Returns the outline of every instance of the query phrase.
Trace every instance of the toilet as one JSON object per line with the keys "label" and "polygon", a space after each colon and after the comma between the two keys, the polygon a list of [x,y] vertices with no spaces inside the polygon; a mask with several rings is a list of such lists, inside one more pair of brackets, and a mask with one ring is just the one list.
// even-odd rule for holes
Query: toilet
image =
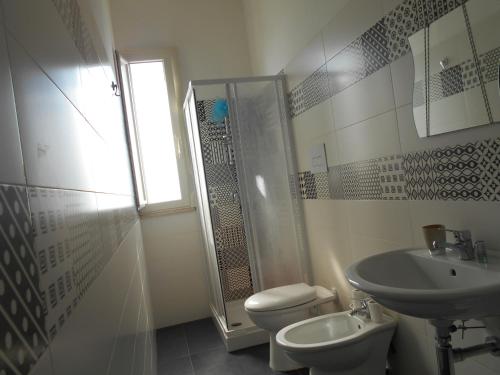
{"label": "toilet", "polygon": [[310,375],[385,375],[386,361],[390,343],[397,323],[390,317],[384,314],[381,323],[376,323],[370,320],[355,315],[351,316],[350,311],[338,312],[309,319],[290,325],[280,330],[276,337],[277,344],[286,354],[289,358],[305,367],[310,367]]}
{"label": "toilet", "polygon": [[336,301],[336,293],[321,286],[311,286],[304,283],[298,283],[265,290],[257,293],[248,298],[245,302],[245,309],[252,321],[259,327],[269,332],[270,338],[270,367],[276,371],[288,371],[300,368],[305,367],[286,356],[282,348],[276,345],[276,333],[281,329],[294,323],[310,318],[315,315],[313,310],[323,303]]}

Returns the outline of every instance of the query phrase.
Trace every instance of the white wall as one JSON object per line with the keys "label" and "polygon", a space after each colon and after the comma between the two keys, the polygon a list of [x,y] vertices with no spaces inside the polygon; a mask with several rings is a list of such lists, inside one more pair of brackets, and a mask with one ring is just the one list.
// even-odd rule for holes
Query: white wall
{"label": "white wall", "polygon": [[[500,235],[497,228],[500,217],[500,206],[499,202],[408,201],[304,199],[306,222],[315,282],[326,287],[336,286],[339,290],[342,304],[346,308],[349,301],[350,287],[345,278],[344,271],[352,262],[373,254],[405,247],[424,246],[421,225],[438,222],[453,228],[470,228],[475,239],[486,239],[492,249],[500,249]],[[390,155],[458,144],[500,135],[500,126],[487,126],[425,139],[418,138],[412,116],[413,62],[408,55],[391,63],[370,76],[297,116],[292,121],[300,171],[310,170],[309,147],[313,144],[322,143],[326,145],[328,165],[332,166]],[[337,14],[335,6],[347,2],[299,1],[266,1],[244,0],[254,70],[256,74],[272,74],[284,68],[289,87],[293,88],[379,20],[401,0],[349,0],[344,8]],[[432,329],[426,321],[400,315],[393,359],[396,374],[405,375],[435,374],[436,370]],[[499,361],[490,356],[485,355],[457,365],[457,374],[499,374]],[[464,346],[483,342],[485,331],[468,334],[463,342],[457,334],[453,337],[455,346]]]}
{"label": "white wall", "polygon": [[205,273],[206,262],[202,242],[198,215],[196,211],[163,216],[142,218],[142,224],[146,257],[146,263],[150,285],[154,320],[157,327],[163,327],[203,318],[209,315],[209,298],[208,283]]}
{"label": "white wall", "polygon": [[257,75],[268,75],[277,74],[313,37],[323,27],[328,23],[334,14],[346,4],[349,0],[244,0],[243,4],[253,73]]}
{"label": "white wall", "polygon": [[[155,0],[111,0],[111,11],[117,49],[131,49],[176,47],[178,51],[181,78],[184,83],[190,80],[239,76],[247,76],[250,72],[249,55],[241,1],[229,0],[171,0],[167,1]],[[186,94],[184,89],[180,95]]]}
{"label": "white wall", "polygon": [[[248,76],[251,72],[242,6],[240,0],[171,0],[167,1],[153,0],[110,0],[116,47],[119,50],[177,48],[179,73],[182,84],[180,102],[184,99],[186,84],[189,80],[242,76]],[[143,219],[143,226],[146,257],[150,279],[154,315],[157,328],[180,323],[209,316],[208,299],[209,292],[205,276],[205,256],[200,234],[200,228],[197,211],[160,217],[151,217]]]}

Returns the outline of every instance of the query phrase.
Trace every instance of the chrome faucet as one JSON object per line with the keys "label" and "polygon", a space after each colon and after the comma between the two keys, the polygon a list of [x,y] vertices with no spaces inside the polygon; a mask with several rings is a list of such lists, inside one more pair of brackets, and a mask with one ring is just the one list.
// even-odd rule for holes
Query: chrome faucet
{"label": "chrome faucet", "polygon": [[457,252],[460,260],[473,260],[475,257],[475,253],[474,248],[471,237],[471,232],[468,230],[444,230],[453,233],[456,241],[457,242],[453,244],[445,241],[434,241],[433,246],[435,250],[442,249],[448,249],[452,251]]}
{"label": "chrome faucet", "polygon": [[359,300],[360,304],[360,308],[351,307],[349,314],[352,316],[357,315],[361,315],[366,317],[364,318],[370,319],[370,314],[369,310],[368,305],[369,298],[365,299],[363,299]]}

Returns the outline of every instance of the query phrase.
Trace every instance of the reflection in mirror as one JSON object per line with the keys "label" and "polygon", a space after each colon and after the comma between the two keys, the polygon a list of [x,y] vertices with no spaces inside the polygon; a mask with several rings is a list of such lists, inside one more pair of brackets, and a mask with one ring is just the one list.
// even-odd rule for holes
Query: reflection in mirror
{"label": "reflection in mirror", "polygon": [[484,82],[489,106],[491,113],[493,122],[500,122],[500,103],[499,80],[500,52],[500,0],[470,0],[465,4],[471,25],[473,37],[479,60],[483,82]]}
{"label": "reflection in mirror", "polygon": [[429,25],[429,60],[428,71],[429,93],[429,135],[434,135],[490,123],[489,122],[484,100],[465,21],[463,10],[461,6]]}
{"label": "reflection in mirror", "polygon": [[[478,69],[480,64],[475,59],[469,31],[467,27],[466,16],[462,7],[458,7],[446,15],[438,19],[427,27],[410,36],[409,40],[414,60],[415,71],[414,94],[413,101],[414,117],[418,135],[424,137],[450,132],[491,123],[488,102],[483,94],[483,88]],[[477,34],[490,37],[482,43],[480,55],[492,50],[495,38],[500,32],[492,17],[490,26],[483,27],[484,15],[500,11],[500,0],[470,0],[467,4],[467,10],[471,9],[473,27],[477,23]],[[495,82],[489,77],[491,84],[488,90],[498,98],[498,68],[497,64]],[[486,13],[483,8],[483,3],[492,3],[492,8]],[[495,59],[489,55],[489,60]],[[478,4],[476,10],[474,4]],[[496,62],[498,65],[498,53]]]}

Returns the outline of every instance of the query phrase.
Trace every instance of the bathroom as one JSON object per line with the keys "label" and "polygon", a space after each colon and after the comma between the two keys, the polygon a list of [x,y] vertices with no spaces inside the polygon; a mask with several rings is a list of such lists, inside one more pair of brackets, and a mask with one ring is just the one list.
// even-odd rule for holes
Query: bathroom
{"label": "bathroom", "polygon": [[[497,310],[500,276],[495,253],[500,249],[500,176],[500,116],[498,19],[500,3],[494,0],[0,0],[0,298],[0,375],[130,374],[134,375],[269,374],[499,374]],[[372,327],[382,308],[388,333],[375,355],[378,367],[359,370],[335,369],[336,359],[309,372],[310,363],[290,362],[288,333],[298,324],[299,339],[315,339],[311,318],[321,324],[334,315]],[[299,284],[298,288],[286,290],[297,306],[307,307],[285,324],[281,311],[275,315],[282,325],[269,329],[252,306],[267,289]],[[420,303],[428,295],[436,295],[435,306],[472,310],[469,316],[461,312],[439,321]],[[156,111],[154,119],[167,119],[161,133],[150,133],[150,147],[144,147],[140,116]],[[392,304],[364,281],[363,277],[392,282],[401,305]],[[368,334],[359,342],[350,342],[345,359],[354,367],[370,356],[362,345],[375,337]],[[444,250],[443,239],[451,243],[485,241],[487,260],[475,245],[472,261],[464,251]],[[425,260],[418,274],[394,254],[397,250]],[[413,295],[422,274],[436,277],[436,289]],[[152,200],[149,181],[156,180],[171,197]],[[220,169],[230,179],[212,186],[207,171]],[[146,65],[160,69],[161,80],[135,69]],[[467,305],[462,293],[449,293],[449,282],[475,302]],[[438,302],[456,296],[463,299],[445,307]],[[457,232],[444,235],[443,227],[422,229],[435,223]],[[445,264],[446,276],[432,275],[439,266]],[[148,152],[159,144],[162,158]],[[222,238],[239,246],[219,246]],[[210,144],[202,144],[204,134],[210,134]],[[405,299],[395,289],[407,291]]]}

